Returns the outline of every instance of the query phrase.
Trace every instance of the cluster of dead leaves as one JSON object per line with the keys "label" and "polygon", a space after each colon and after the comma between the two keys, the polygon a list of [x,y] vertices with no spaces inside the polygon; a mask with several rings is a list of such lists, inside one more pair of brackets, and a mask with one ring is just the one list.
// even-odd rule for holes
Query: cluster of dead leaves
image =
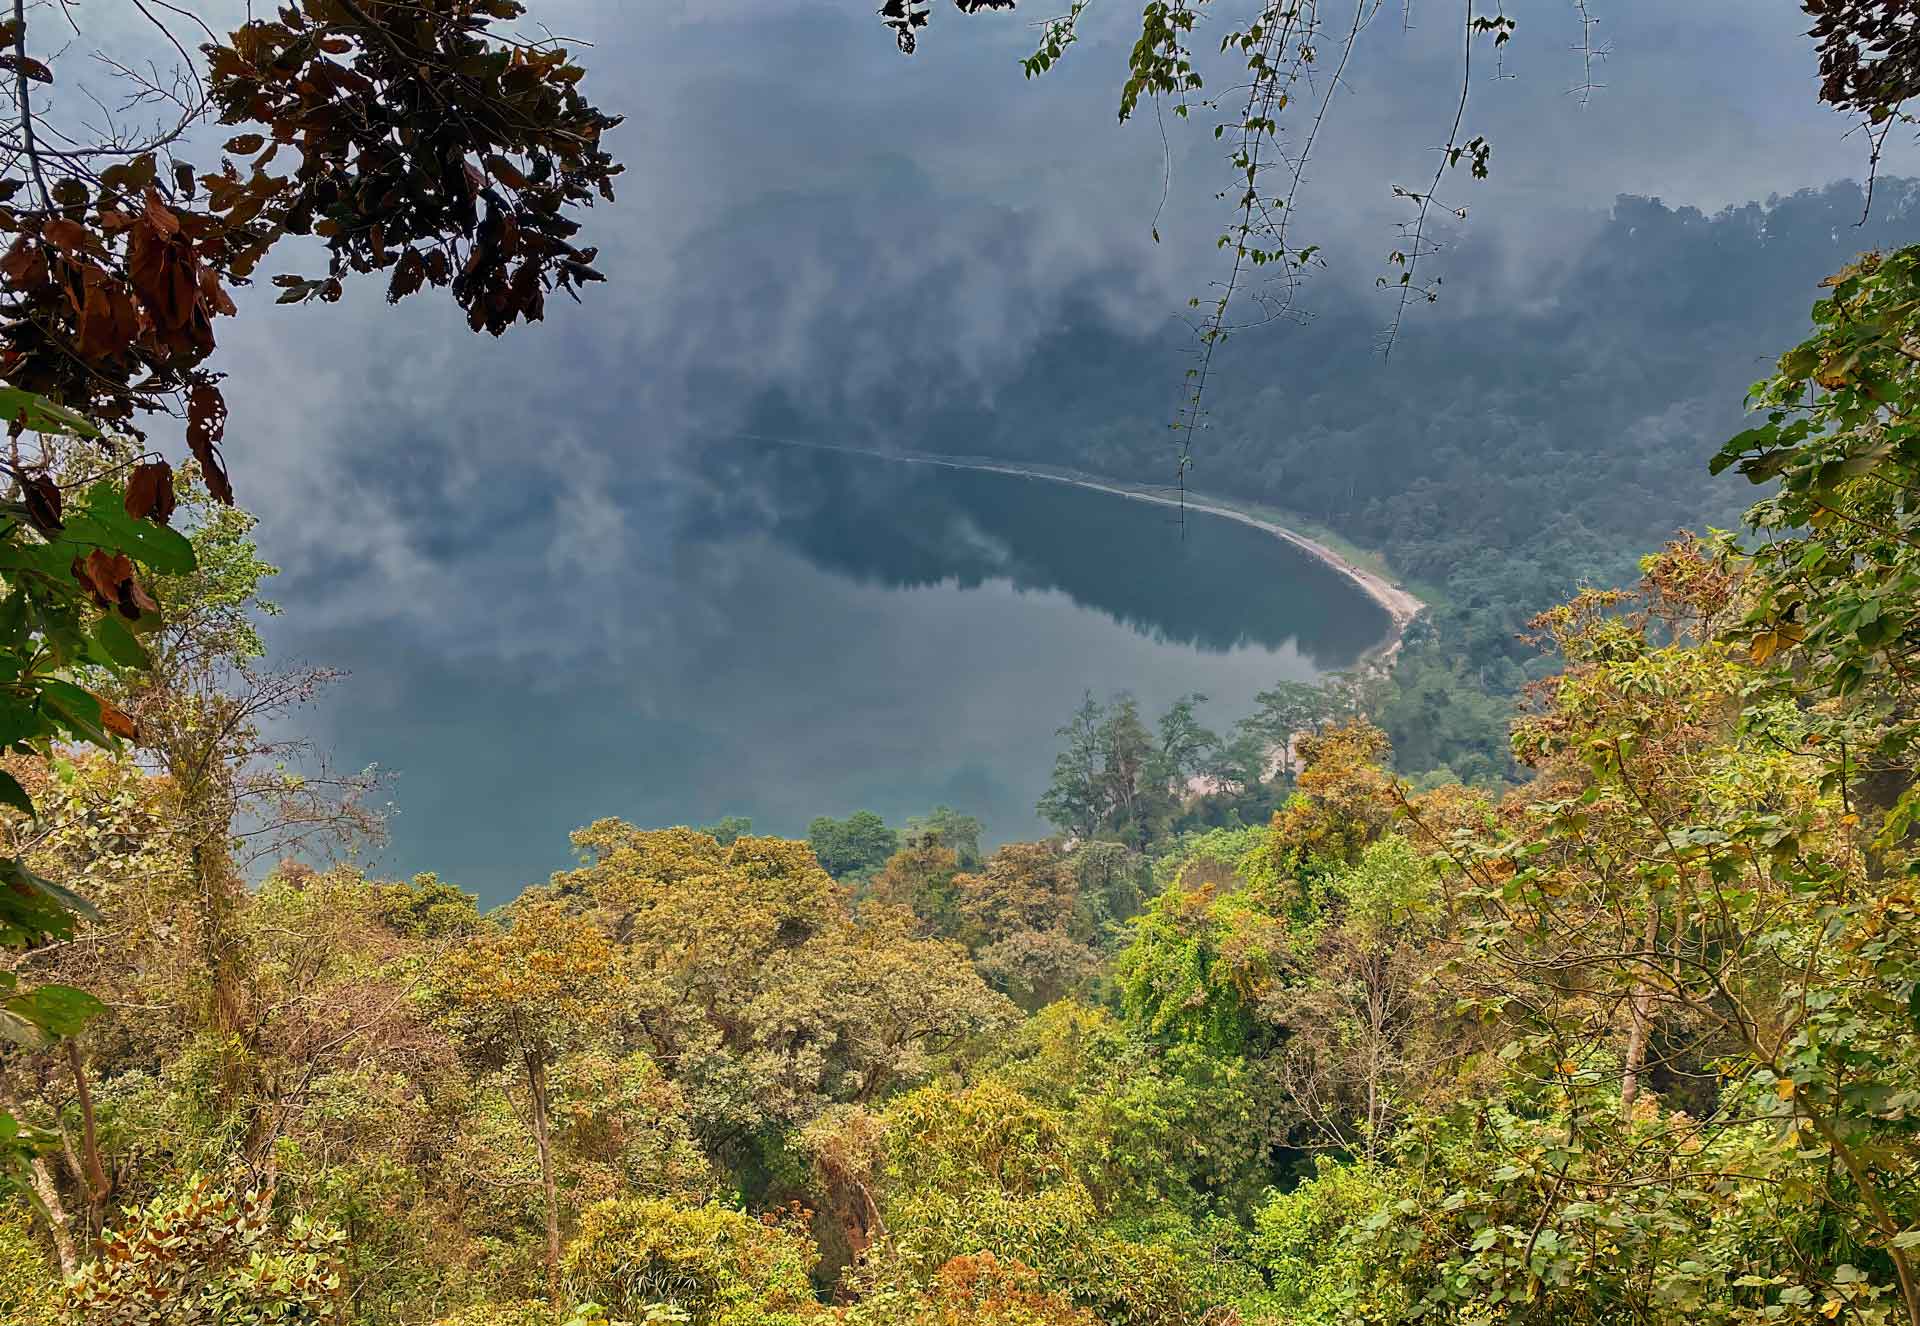
{"label": "cluster of dead leaves", "polygon": [[116,196],[88,213],[11,217],[18,233],[0,261],[0,273],[23,306],[4,324],[0,376],[102,420],[127,426],[134,410],[162,408],[169,397],[186,396],[190,445],[213,491],[232,500],[219,445],[226,411],[213,378],[198,367],[215,346],[214,319],[237,311],[218,270],[203,251],[204,238],[222,229],[218,217],[171,208],[151,181],[133,204]]}
{"label": "cluster of dead leaves", "polygon": [[1840,109],[1865,113],[1878,124],[1920,90],[1920,28],[1914,24],[1911,0],[1802,0],[1802,7],[1815,21],[1809,33],[1815,40],[1820,62],[1822,100]]}
{"label": "cluster of dead leaves", "polygon": [[132,560],[123,553],[110,553],[97,549],[80,558],[75,558],[72,567],[75,579],[91,593],[96,603],[103,609],[116,610],[128,620],[137,620],[144,614],[156,613],[159,607],[138,581]]}
{"label": "cluster of dead leaves", "polygon": [[297,143],[301,159],[272,210],[289,232],[322,236],[331,253],[326,277],[277,276],[282,302],[338,300],[346,274],[390,270],[387,297],[394,302],[429,286],[449,288],[474,330],[500,334],[515,322],[541,320],[546,293],[604,279],[592,266],[596,252],[571,243],[580,226],[565,209],[612,197],[611,180],[621,169],[599,144],[603,132],[619,122],[585,102],[576,87],[584,72],[563,47],[510,44],[490,39],[487,25],[522,12],[512,0],[436,0],[403,4],[377,0],[348,6],[323,0],[240,28],[229,47],[211,51],[212,89],[223,122],[268,124],[273,141],[247,133],[228,141],[229,151],[263,151],[253,168],[262,172],[284,144]]}
{"label": "cluster of dead leaves", "polygon": [[337,301],[345,274],[390,270],[387,297],[396,301],[429,285],[449,289],[474,329],[499,334],[515,322],[541,319],[547,293],[605,279],[593,266],[595,250],[571,242],[580,227],[569,209],[612,197],[611,180],[622,169],[600,145],[602,133],[619,122],[583,100],[577,86],[585,72],[561,46],[496,37],[490,26],[522,15],[516,0],[302,0],[204,47],[213,115],[245,130],[230,138],[218,169],[202,173],[185,161],[141,152],[94,173],[83,154],[42,161],[52,185],[0,178],[0,273],[10,299],[0,314],[0,378],[136,438],[143,413],[184,415],[187,443],[216,499],[234,500],[221,448],[228,413],[218,377],[203,365],[215,346],[216,319],[236,313],[231,287],[248,282],[269,250],[285,235],[318,235],[328,243],[331,271],[323,277],[276,276],[282,302]]}

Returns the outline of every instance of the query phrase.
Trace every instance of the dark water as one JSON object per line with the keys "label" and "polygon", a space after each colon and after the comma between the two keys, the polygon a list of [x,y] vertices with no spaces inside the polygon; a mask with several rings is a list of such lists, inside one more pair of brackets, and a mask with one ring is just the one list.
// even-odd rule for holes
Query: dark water
{"label": "dark water", "polygon": [[431,868],[496,902],[568,863],[567,832],[601,815],[644,824],[705,823],[731,813],[751,816],[757,831],[802,834],[809,817],[871,808],[896,823],[942,802],[979,816],[996,842],[1043,832],[1032,808],[1051,771],[1056,732],[1085,692],[1133,691],[1150,715],[1190,690],[1210,696],[1202,717],[1221,730],[1248,711],[1255,690],[1349,666],[1387,631],[1387,616],[1345,579],[1268,534],[1219,518],[1189,514],[1183,535],[1169,509],[1052,482],[815,451],[741,446],[704,452],[695,473],[630,493],[627,519],[647,536],[587,623],[563,620],[582,585],[572,574],[536,566],[521,589],[524,616],[552,603],[552,627],[579,643],[558,665],[536,647],[475,655],[400,622],[327,633],[325,658],[355,672],[323,714],[337,760],[395,770],[393,840],[377,863],[396,874]]}

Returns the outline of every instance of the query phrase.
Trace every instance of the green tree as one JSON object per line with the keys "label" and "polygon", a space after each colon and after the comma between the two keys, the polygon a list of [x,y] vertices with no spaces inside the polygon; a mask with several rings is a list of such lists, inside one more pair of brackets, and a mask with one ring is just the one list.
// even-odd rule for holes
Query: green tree
{"label": "green tree", "polygon": [[648,1321],[651,1306],[678,1308],[690,1326],[750,1326],[797,1318],[782,1315],[815,1305],[809,1276],[818,1254],[803,1229],[757,1220],[743,1212],[714,1206],[684,1208],[667,1202],[631,1199],[599,1203],[583,1213],[578,1234],[566,1253],[565,1282],[573,1299],[597,1303],[621,1317]]}
{"label": "green tree", "polygon": [[874,900],[908,909],[918,920],[924,932],[939,938],[962,939],[965,933],[965,923],[961,914],[956,881],[962,871],[959,855],[934,837],[909,834],[907,844],[890,857],[868,886],[868,896]]}
{"label": "green tree", "polygon": [[522,1079],[528,1094],[532,1140],[538,1156],[545,1222],[547,1267],[550,1292],[558,1298],[561,1250],[559,1206],[554,1177],[552,1105],[549,1074],[565,1052],[603,1036],[617,996],[616,950],[595,925],[553,901],[536,899],[517,904],[504,924],[491,926],[446,956],[435,979],[435,1000],[449,1029],[472,1061],[483,1069],[506,1069]]}
{"label": "green tree", "polygon": [[1099,965],[1087,916],[1079,907],[1076,873],[1055,843],[1008,844],[996,850],[979,874],[958,874],[953,883],[980,969],[1017,1003],[1030,1010],[1059,999],[1089,980]]}
{"label": "green tree", "polygon": [[1083,840],[1096,837],[1106,822],[1108,812],[1104,784],[1104,751],[1103,730],[1106,724],[1106,709],[1088,692],[1070,720],[1056,732],[1064,743],[1056,758],[1052,778],[1037,807],[1038,813],[1061,830]]}
{"label": "green tree", "polygon": [[899,846],[899,835],[876,814],[862,810],[841,821],[825,816],[816,817],[808,826],[808,841],[821,865],[834,878],[844,880],[869,874],[883,865]]}
{"label": "green tree", "polygon": [[1149,729],[1134,698],[1123,692],[1104,705],[1088,694],[1069,722],[1057,731],[1064,744],[1056,759],[1053,777],[1037,806],[1038,813],[1065,832],[1083,841],[1106,836],[1140,849],[1165,835],[1195,778],[1215,771],[1220,739],[1198,723],[1197,709],[1206,697],[1192,694],[1178,699],[1159,720],[1156,732]]}
{"label": "green tree", "polygon": [[722,846],[728,846],[741,837],[750,834],[752,829],[752,822],[750,818],[737,815],[727,815],[710,825],[700,827],[698,831],[712,837]]}
{"label": "green tree", "polygon": [[954,853],[961,868],[970,869],[977,867],[983,859],[980,844],[982,825],[976,817],[962,814],[948,806],[938,805],[922,817],[909,818],[904,840],[905,845],[911,847],[929,843],[947,848]]}
{"label": "green tree", "polygon": [[1256,741],[1279,772],[1291,777],[1296,771],[1296,737],[1314,733],[1333,720],[1351,717],[1358,711],[1352,686],[1341,680],[1319,683],[1284,681],[1255,695],[1256,713],[1238,722],[1236,731]]}
{"label": "green tree", "polygon": [[807,842],[745,836],[727,847],[690,829],[641,830],[616,820],[602,820],[573,835],[586,863],[554,878],[552,893],[583,905],[618,946],[631,979],[629,995],[636,1047],[672,1068],[700,1137],[734,1162],[768,1137],[805,1124],[834,1102],[877,1101],[930,1075],[942,1053],[1004,1021],[1011,1010],[985,985],[957,944],[924,937],[911,911],[874,898],[853,912],[849,891],[824,872]]}

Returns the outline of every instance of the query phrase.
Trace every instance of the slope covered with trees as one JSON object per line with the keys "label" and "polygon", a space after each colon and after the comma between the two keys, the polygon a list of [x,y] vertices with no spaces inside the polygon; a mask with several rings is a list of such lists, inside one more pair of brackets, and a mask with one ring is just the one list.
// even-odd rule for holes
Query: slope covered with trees
{"label": "slope covered with trees", "polygon": [[[290,301],[335,299],[343,273],[390,268],[393,298],[445,280],[477,330],[539,317],[544,293],[596,278],[565,214],[614,173],[564,50],[489,35],[517,5],[316,0],[207,46],[212,101],[252,164],[197,177],[158,142],[41,152],[30,91],[55,72],[27,54],[22,5],[9,26],[15,107],[4,400],[15,434],[0,525],[0,1034],[0,1314],[20,1326],[692,1323],[696,1326],[1300,1326],[1317,1323],[1920,1323],[1920,839],[1920,694],[1920,247],[1865,257],[1828,280],[1812,328],[1752,394],[1758,417],[1712,454],[1721,487],[1760,485],[1750,539],[1651,538],[1632,587],[1582,589],[1528,617],[1534,667],[1476,643],[1584,556],[1598,580],[1622,580],[1618,545],[1692,489],[1648,451],[1644,502],[1615,528],[1515,504],[1582,466],[1473,410],[1417,412],[1492,441],[1466,466],[1435,432],[1424,452],[1353,429],[1342,445],[1384,447],[1414,483],[1341,510],[1443,567],[1465,555],[1424,504],[1480,515],[1540,559],[1487,602],[1455,601],[1390,690],[1275,692],[1225,743],[1182,700],[1158,721],[1093,699],[1068,723],[1048,809],[1064,836],[980,852],[981,826],[946,807],[898,832],[869,815],[815,821],[808,842],[597,819],[573,835],[579,861],[489,915],[447,880],[372,878],[349,859],[379,829],[369,776],[298,774],[277,727],[327,676],[268,668],[254,624],[267,578],[218,451],[224,406],[205,361],[226,293],[284,233],[327,239],[329,276],[281,280]],[[1887,122],[1920,81],[1896,6],[1816,3],[1827,99]],[[1526,676],[1497,788],[1395,773],[1392,737],[1450,685],[1496,709]],[[1182,90],[1190,8],[1153,4],[1126,95]],[[1668,279],[1743,222],[1647,211]],[[178,407],[196,462],[177,471],[137,446],[136,418]],[[1625,380],[1610,362],[1541,392],[1598,402]],[[1645,379],[1672,394],[1718,370],[1675,364]],[[926,11],[887,7],[904,47]],[[1423,739],[1472,755],[1477,728]],[[264,170],[298,136],[299,175]],[[1243,220],[1235,250],[1282,242]]]}
{"label": "slope covered with trees", "polygon": [[[1189,487],[1249,504],[1376,551],[1433,605],[1402,652],[1396,685],[1370,708],[1395,741],[1397,766],[1415,774],[1443,768],[1469,781],[1512,779],[1504,726],[1520,686],[1543,670],[1536,650],[1516,638],[1532,616],[1587,585],[1629,584],[1639,555],[1679,531],[1735,527],[1746,498],[1706,473],[1717,440],[1741,426],[1743,393],[1779,350],[1805,333],[1807,290],[1863,250],[1912,241],[1916,182],[1880,179],[1870,214],[1860,185],[1849,182],[1709,213],[1651,198],[1620,197],[1609,214],[1569,228],[1566,248],[1527,274],[1522,292],[1499,292],[1505,258],[1492,241],[1462,245],[1445,298],[1408,320],[1386,362],[1377,354],[1384,305],[1331,276],[1307,286],[1297,305],[1312,318],[1244,333],[1218,348],[1205,423],[1193,436]],[[867,443],[1053,465],[1171,489],[1177,473],[1168,428],[1184,358],[1178,334],[1134,335],[1119,330],[1091,302],[1042,336],[1016,372],[972,397],[943,384],[862,394],[769,395],[747,423],[760,433],[835,443],[853,431]]]}
{"label": "slope covered with trees", "polygon": [[[1194,784],[1192,712],[1177,706],[1156,733],[1128,707],[1089,705],[1062,745],[1062,839],[979,850],[979,825],[944,808],[897,833],[863,815],[814,825],[816,843],[598,820],[574,835],[579,862],[488,916],[446,881],[283,864],[257,889],[208,895],[174,816],[182,775],[111,751],[6,757],[37,812],[6,811],[11,851],[92,895],[102,918],[9,959],[12,980],[93,989],[101,1006],[6,1054],[5,1105],[31,1131],[3,1191],[1,1305],[14,1322],[536,1323],[1200,1326],[1414,1322],[1920,1322],[1920,1162],[1909,1121],[1920,1095],[1913,695],[1920,250],[1902,250],[1843,271],[1713,467],[1763,485],[1755,552],[1681,536],[1643,558],[1634,588],[1585,590],[1529,623],[1547,661],[1510,731],[1525,784],[1505,792],[1400,778],[1379,727],[1293,691],[1263,697],[1264,719],[1310,730],[1268,774],[1277,807],[1245,827],[1184,830],[1145,793],[1184,811],[1223,790]],[[200,561],[227,577],[155,579],[180,638],[245,649],[202,604],[244,608],[263,580],[239,524],[181,480]],[[261,803],[262,831],[355,833],[358,821],[300,798]]]}

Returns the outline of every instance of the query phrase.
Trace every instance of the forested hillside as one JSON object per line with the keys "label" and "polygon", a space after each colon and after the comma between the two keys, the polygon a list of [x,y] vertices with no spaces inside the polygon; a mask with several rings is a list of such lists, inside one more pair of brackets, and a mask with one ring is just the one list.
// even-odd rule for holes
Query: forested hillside
{"label": "forested hillside", "polygon": [[[1265,504],[1383,553],[1394,572],[1432,594],[1433,610],[1404,653],[1396,685],[1372,707],[1395,741],[1397,766],[1414,774],[1443,767],[1469,781],[1511,777],[1504,724],[1537,654],[1516,639],[1529,617],[1585,585],[1628,583],[1640,553],[1678,531],[1735,526],[1746,496],[1710,479],[1705,466],[1720,438],[1740,426],[1745,391],[1806,327],[1807,290],[1859,252],[1910,241],[1916,224],[1915,181],[1881,179],[1871,214],[1854,182],[1715,212],[1627,196],[1514,291],[1500,290],[1502,255],[1484,246],[1452,259],[1470,272],[1416,314],[1384,363],[1376,352],[1387,305],[1330,282],[1306,287],[1311,321],[1249,330],[1223,343],[1189,482],[1198,490]],[[849,433],[878,444],[1037,461],[1140,482],[1170,484],[1174,475],[1169,431],[1187,358],[1178,334],[1134,339],[1091,310],[1042,340],[1020,373],[967,406],[929,404],[923,395],[831,397],[801,407],[785,396],[762,401],[753,426],[770,434],[842,441]]]}
{"label": "forested hillside", "polygon": [[[1353,350],[1379,323],[1365,307],[1330,309],[1310,335],[1228,340],[1195,485],[1280,507],[1378,548],[1436,599],[1389,675],[1273,685],[1230,731],[1209,731],[1191,694],[1151,713],[1124,693],[1064,714],[1041,840],[998,844],[963,805],[905,822],[823,806],[804,840],[756,834],[747,817],[661,828],[582,807],[570,864],[492,908],[434,872],[389,879],[370,863],[389,822],[380,770],[333,770],[301,738],[306,705],[339,678],[268,650],[274,575],[226,462],[227,377],[255,360],[213,355],[256,278],[313,314],[377,272],[388,304],[443,291],[471,330],[499,337],[604,280],[581,215],[621,174],[569,49],[510,0],[305,0],[217,33],[172,4],[133,7],[179,65],[103,57],[106,78],[152,128],[54,115],[50,87],[109,113],[65,51],[83,8],[15,5],[4,31],[12,113],[0,133],[0,411],[10,424],[0,496],[0,1325],[77,1326],[1920,1326],[1920,245],[1904,245],[1915,186],[1885,179],[1869,226],[1850,187],[1707,216],[1630,199],[1521,308],[1447,302],[1383,364]],[[1166,461],[1160,349],[1088,319],[1050,339],[996,398],[911,419],[919,443],[1154,480]],[[1373,5],[1326,47],[1316,6],[1265,8],[1218,48],[1252,95],[1220,128],[1246,192],[1221,244],[1242,264],[1307,265],[1263,202],[1258,162],[1290,90],[1338,83]],[[1920,84],[1909,10],[1874,0],[1809,0],[1825,101],[1891,133]],[[1120,104],[1198,94],[1192,5],[1147,5]],[[617,599],[635,564],[617,521],[584,502],[545,567]],[[345,544],[390,472],[369,468],[300,511]],[[1231,585],[1198,588],[1178,627],[1198,642],[1234,640]],[[752,422],[770,432],[824,431],[835,416],[768,396]],[[1463,85],[1475,47],[1501,49],[1516,20],[1465,8]],[[1029,76],[1064,58],[1084,5],[1043,26]],[[551,769],[516,769],[470,811],[477,825]],[[929,8],[890,0],[880,17],[909,53]],[[884,436],[909,422],[885,401],[832,401]],[[896,538],[903,577],[946,575],[908,529]],[[1459,126],[1435,178],[1490,151]],[[396,446],[346,386],[327,406]],[[1135,570],[1072,551],[1073,583]],[[564,465],[594,471],[594,456],[541,434]],[[1400,296],[1419,300],[1417,224]],[[834,548],[804,507],[793,536]],[[488,722],[535,722],[510,699]]]}
{"label": "forested hillside", "polygon": [[871,816],[816,820],[806,843],[754,836],[746,822],[656,830],[600,819],[573,835],[579,862],[488,915],[452,883],[284,863],[254,889],[210,870],[197,815],[225,815],[233,843],[346,841],[375,827],[355,813],[357,786],[290,782],[263,759],[255,722],[311,685],[265,686],[202,739],[191,717],[205,672],[258,655],[247,620],[267,577],[241,519],[177,477],[198,570],[151,578],[169,621],[144,680],[114,696],[172,762],[157,769],[111,751],[7,757],[36,814],[5,812],[21,870],[85,890],[98,914],[9,958],[19,1038],[0,1079],[19,1163],[6,1187],[0,1303],[12,1323],[695,1323],[699,1326],[1305,1326],[1309,1323],[1911,1322],[1920,1317],[1920,1166],[1909,1118],[1920,1096],[1920,904],[1913,899],[1915,539],[1920,249],[1849,268],[1816,307],[1816,337],[1781,357],[1757,422],[1715,456],[1723,487],[1765,483],[1754,555],[1681,537],[1647,555],[1635,589],[1585,591],[1530,624],[1549,661],[1511,729],[1525,785],[1505,793],[1399,779],[1382,730],[1301,690],[1266,697],[1271,720],[1305,731],[1281,767],[1236,789],[1280,800],[1254,827],[1183,832],[1178,815],[1234,788],[1195,788],[1193,713],[1178,706],[1153,729],[1127,706],[1090,705],[1068,728],[1049,806],[1068,836],[980,852],[980,825],[947,808],[898,830]]}

